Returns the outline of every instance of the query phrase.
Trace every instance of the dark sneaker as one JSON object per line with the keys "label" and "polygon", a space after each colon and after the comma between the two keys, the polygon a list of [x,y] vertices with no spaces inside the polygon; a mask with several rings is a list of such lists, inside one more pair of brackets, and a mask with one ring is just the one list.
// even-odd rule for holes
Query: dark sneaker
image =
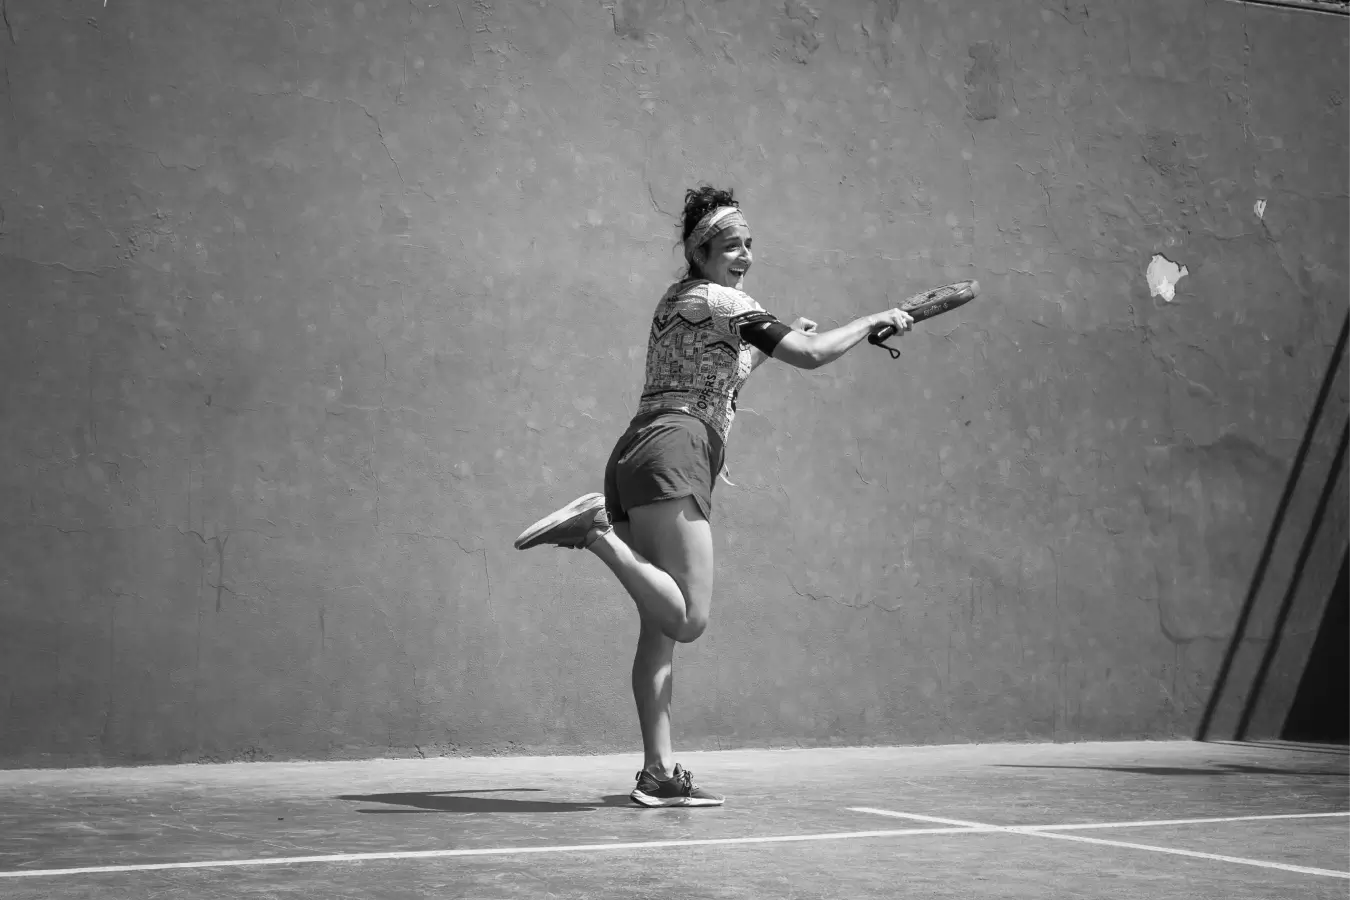
{"label": "dark sneaker", "polygon": [[600,493],[591,493],[583,496],[530,526],[514,542],[515,548],[522,550],[543,544],[551,544],[571,549],[583,549],[587,544],[587,537],[592,528],[598,527],[603,531],[610,527],[609,519],[605,506],[605,496]]}
{"label": "dark sneaker", "polygon": [[637,785],[629,797],[636,802],[647,807],[691,807],[718,806],[724,804],[724,798],[693,784],[691,772],[676,764],[673,776],[665,781],[660,781],[645,769],[637,773]]}

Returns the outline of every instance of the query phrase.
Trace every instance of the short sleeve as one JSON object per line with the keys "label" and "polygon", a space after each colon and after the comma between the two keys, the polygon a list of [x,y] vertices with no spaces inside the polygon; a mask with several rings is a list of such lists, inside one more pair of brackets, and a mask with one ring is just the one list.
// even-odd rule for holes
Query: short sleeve
{"label": "short sleeve", "polygon": [[758,322],[776,321],[777,320],[749,295],[739,290],[710,283],[708,287],[708,300],[709,308],[721,322],[725,322],[725,328],[728,335],[740,337],[743,327]]}
{"label": "short sleeve", "polygon": [[746,293],[736,289],[709,283],[708,288],[708,302],[710,308],[721,322],[725,322],[727,335],[750,344],[768,355],[772,355],[774,348],[791,330]]}

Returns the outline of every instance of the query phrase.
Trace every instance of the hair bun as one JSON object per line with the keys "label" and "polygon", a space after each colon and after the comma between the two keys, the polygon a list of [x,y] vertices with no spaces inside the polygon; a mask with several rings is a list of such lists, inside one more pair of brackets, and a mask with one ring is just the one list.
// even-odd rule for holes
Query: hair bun
{"label": "hair bun", "polygon": [[719,207],[726,206],[739,207],[739,202],[734,199],[734,190],[720,190],[706,183],[686,190],[682,219],[681,240],[686,240],[698,223],[707,213]]}

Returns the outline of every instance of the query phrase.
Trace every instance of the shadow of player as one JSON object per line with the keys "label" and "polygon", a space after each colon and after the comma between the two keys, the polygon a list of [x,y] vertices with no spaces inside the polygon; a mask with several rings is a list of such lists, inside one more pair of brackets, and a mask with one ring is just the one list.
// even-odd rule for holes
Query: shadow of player
{"label": "shadow of player", "polygon": [[407,807],[403,809],[357,809],[359,813],[378,814],[419,813],[479,813],[486,812],[509,813],[552,813],[593,811],[602,807],[617,807],[634,805],[627,795],[608,795],[593,803],[580,803],[498,797],[474,796],[487,794],[538,792],[542,789],[524,788],[508,789],[481,789],[475,790],[408,792],[360,795],[341,795],[335,799],[348,801],[378,803]]}

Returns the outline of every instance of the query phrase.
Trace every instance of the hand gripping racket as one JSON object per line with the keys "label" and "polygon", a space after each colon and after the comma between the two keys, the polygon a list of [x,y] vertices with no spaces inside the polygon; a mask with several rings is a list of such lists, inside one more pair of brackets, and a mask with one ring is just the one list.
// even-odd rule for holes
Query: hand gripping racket
{"label": "hand gripping racket", "polygon": [[[916,323],[956,308],[963,305],[976,297],[979,292],[978,280],[965,280],[945,285],[911,297],[900,304],[898,308],[909,314]],[[892,359],[898,359],[901,354],[898,350],[883,343],[896,333],[896,327],[888,324],[871,333],[868,337],[869,343],[880,346],[891,354]]]}

